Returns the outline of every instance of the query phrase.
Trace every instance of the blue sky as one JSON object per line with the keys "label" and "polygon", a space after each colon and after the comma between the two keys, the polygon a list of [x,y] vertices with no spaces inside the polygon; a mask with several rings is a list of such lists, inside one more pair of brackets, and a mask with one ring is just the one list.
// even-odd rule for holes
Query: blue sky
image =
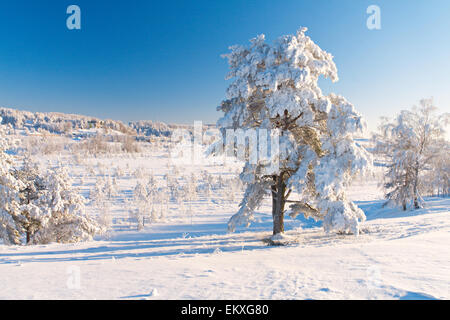
{"label": "blue sky", "polygon": [[[295,33],[300,26],[309,27],[308,35],[323,49],[334,54],[341,81],[333,84],[326,80],[320,81],[324,91],[341,94],[351,101],[366,118],[371,128],[375,128],[380,115],[392,115],[397,111],[417,103],[420,98],[433,96],[441,111],[450,111],[450,0],[415,1],[399,0],[332,0],[254,1],[244,0],[212,1],[165,1],[133,0],[124,1],[76,0],[6,1],[0,0],[0,105],[33,111],[55,111],[83,114],[126,121],[148,119],[172,122],[191,123],[196,120],[212,123],[221,115],[215,109],[224,96],[228,82],[223,79],[228,69],[226,61],[220,57],[230,45],[245,43],[257,34],[264,33],[269,41],[281,35]],[[76,3],[81,9],[81,30],[67,30],[66,25],[66,7]],[[381,9],[381,30],[368,30],[366,26],[366,7],[376,3]]]}

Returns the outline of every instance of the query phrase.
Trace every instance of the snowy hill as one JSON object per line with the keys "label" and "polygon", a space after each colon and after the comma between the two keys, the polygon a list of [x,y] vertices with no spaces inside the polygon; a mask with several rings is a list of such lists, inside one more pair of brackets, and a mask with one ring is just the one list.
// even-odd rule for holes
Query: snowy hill
{"label": "snowy hill", "polygon": [[[192,132],[192,125],[174,124],[167,124],[163,122],[147,120],[133,121],[126,124],[120,121],[107,119],[101,119],[93,117],[74,114],[69,114],[53,112],[46,113],[23,111],[15,109],[0,107],[0,124],[5,125],[10,125],[12,128],[29,132],[34,132],[39,130],[57,134],[64,134],[77,132],[79,136],[88,136],[83,133],[93,129],[107,129],[116,131],[120,133],[137,135],[147,137],[153,136],[158,137],[168,137],[177,129],[185,129]],[[206,129],[215,125],[205,124]]]}

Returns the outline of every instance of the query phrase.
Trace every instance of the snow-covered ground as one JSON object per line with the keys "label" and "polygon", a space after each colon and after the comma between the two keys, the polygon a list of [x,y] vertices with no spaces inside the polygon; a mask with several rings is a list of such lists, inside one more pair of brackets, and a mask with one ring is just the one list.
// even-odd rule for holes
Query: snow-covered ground
{"label": "snow-covered ground", "polygon": [[[95,184],[95,174],[78,180],[85,172],[89,162],[104,174],[118,167],[124,169],[123,177],[117,176],[119,190],[112,206],[113,228],[107,235],[87,243],[28,246],[0,246],[0,299],[450,299],[450,198],[428,198],[424,209],[404,212],[394,208],[383,208],[382,193],[374,179],[360,179],[349,189],[349,195],[364,211],[368,219],[359,237],[324,234],[319,224],[311,220],[286,218],[287,235],[293,240],[286,246],[269,246],[262,240],[271,234],[270,202],[260,208],[255,222],[249,229],[241,228],[235,233],[227,233],[227,221],[237,208],[242,190],[234,197],[218,191],[209,199],[200,195],[196,201],[192,201],[190,213],[172,201],[165,209],[165,216],[160,221],[148,224],[139,232],[129,220],[126,206],[132,203],[131,197],[137,178],[128,173],[139,168],[161,179],[172,170],[165,152],[154,150],[140,156],[83,159],[80,165],[72,164],[71,172],[86,197]],[[185,175],[206,170],[211,175],[234,176],[236,168],[209,165],[203,167],[177,168]],[[43,163],[53,160],[50,156]],[[95,206],[88,209],[95,213]]]}

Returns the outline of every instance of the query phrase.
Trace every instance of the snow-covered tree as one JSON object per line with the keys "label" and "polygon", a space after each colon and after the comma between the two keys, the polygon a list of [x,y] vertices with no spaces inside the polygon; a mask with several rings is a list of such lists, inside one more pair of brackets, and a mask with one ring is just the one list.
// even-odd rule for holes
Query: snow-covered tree
{"label": "snow-covered tree", "polygon": [[[20,215],[20,204],[19,191],[24,188],[23,183],[16,179],[12,172],[13,166],[13,159],[9,154],[5,153],[9,146],[8,140],[6,138],[3,131],[3,125],[0,125],[0,240],[7,244],[20,244],[21,242],[20,225],[19,227],[13,217]],[[2,121],[0,116],[0,118],[0,124]]]}
{"label": "snow-covered tree", "polygon": [[450,158],[447,156],[450,152],[450,141],[446,141],[446,143],[444,143],[440,153],[435,157],[430,166],[434,170],[429,170],[425,175],[425,182],[428,187],[428,195],[446,196],[450,196]]}
{"label": "snow-covered tree", "polygon": [[182,189],[182,195],[181,195],[184,201],[182,205],[182,210],[183,208],[185,212],[190,215],[191,222],[192,224],[193,213],[192,206],[193,202],[197,200],[198,199],[197,186],[197,180],[193,172],[190,176],[186,176],[184,177],[185,183]]}
{"label": "snow-covered tree", "polygon": [[[279,136],[279,153],[273,147],[270,160],[260,159],[255,163],[248,158],[240,177],[247,187],[239,211],[229,220],[229,228],[232,232],[238,224],[249,225],[253,218],[253,213],[267,195],[272,195],[273,235],[284,232],[284,215],[288,204],[290,216],[294,217],[301,213],[308,217],[323,220],[324,230],[359,234],[359,223],[365,219],[364,212],[345,197],[345,189],[352,177],[370,165],[370,155],[354,141],[353,134],[361,132],[364,126],[361,116],[345,98],[334,94],[324,95],[318,85],[319,76],[323,76],[334,81],[338,80],[337,70],[332,55],[322,50],[305,34],[307,28],[301,28],[296,35],[282,36],[272,44],[265,43],[264,34],[254,38],[248,46],[233,46],[230,53],[225,55],[231,68],[227,78],[234,79],[228,88],[226,98],[218,108],[225,113],[217,124],[221,129],[224,139],[220,145],[225,145],[228,129],[256,130],[259,134],[264,129],[271,133],[271,137]],[[213,153],[219,153],[224,150],[216,144]],[[247,149],[259,147],[250,145]]]}
{"label": "snow-covered tree", "polygon": [[110,202],[118,193],[118,189],[117,182],[115,178],[107,177],[106,182],[104,188],[105,188],[104,191],[107,198]]}
{"label": "snow-covered tree", "polygon": [[106,200],[105,187],[105,183],[104,179],[100,178],[98,178],[94,186],[93,190],[90,191],[90,195],[89,197],[93,204],[94,204],[98,207],[101,207]]}
{"label": "snow-covered tree", "polygon": [[[383,118],[379,133],[373,137],[376,144],[375,152],[383,156],[387,164],[388,169],[384,178],[384,185],[386,192],[386,197],[389,201],[402,206],[405,211],[410,203],[416,210],[422,206],[421,194],[428,188],[423,177],[438,168],[439,159],[447,158],[449,153],[448,144],[445,140],[445,126],[448,122],[449,114],[438,115],[432,99],[422,99],[419,107],[415,107],[411,110],[403,110],[393,121]],[[445,161],[441,170],[443,181],[438,183],[449,184],[445,174]]]}
{"label": "snow-covered tree", "polygon": [[117,188],[114,182],[115,180],[108,177],[107,179],[100,177],[96,182],[94,189],[90,191],[90,197],[91,203],[95,206],[98,211],[99,215],[99,221],[101,225],[108,229],[110,228],[112,223],[111,210],[111,198],[117,194]]}
{"label": "snow-covered tree", "polygon": [[240,192],[241,191],[240,188],[241,181],[239,179],[235,178],[234,178],[229,181],[229,187],[228,200],[232,202],[236,201],[235,200],[236,193]]}
{"label": "snow-covered tree", "polygon": [[118,167],[115,168],[115,177],[117,178],[121,178],[123,175],[124,177],[124,173],[122,168],[118,166]]}
{"label": "snow-covered tree", "polygon": [[23,161],[23,166],[20,168],[14,171],[14,176],[23,183],[23,187],[19,189],[20,208],[20,212],[13,217],[18,227],[18,232],[26,234],[26,244],[31,243],[32,238],[35,233],[47,223],[48,216],[43,208],[42,197],[45,191],[45,184],[37,165],[33,160],[30,155],[26,155]]}
{"label": "snow-covered tree", "polygon": [[48,243],[52,242],[65,243],[71,243],[88,240],[91,240],[94,235],[102,233],[104,230],[95,219],[89,216],[85,211],[85,199],[77,190],[72,187],[72,181],[66,169],[64,168],[57,168],[50,171],[45,180],[45,184],[46,192],[43,197],[49,217],[48,223],[35,234],[33,242],[38,243]]}
{"label": "snow-covered tree", "polygon": [[145,171],[143,167],[139,167],[137,168],[136,168],[133,174],[133,175],[136,179],[140,179],[145,178]]}
{"label": "snow-covered tree", "polygon": [[158,218],[161,220],[163,220],[165,216],[169,209],[169,205],[170,199],[169,191],[167,187],[167,185],[159,190],[158,199],[159,197],[160,207],[160,214]]}
{"label": "snow-covered tree", "polygon": [[134,199],[137,206],[136,210],[134,212],[134,217],[137,221],[137,229],[140,230],[145,226],[145,217],[149,215],[151,202],[150,200],[150,196],[149,192],[146,187],[142,182],[138,180],[133,192]]}

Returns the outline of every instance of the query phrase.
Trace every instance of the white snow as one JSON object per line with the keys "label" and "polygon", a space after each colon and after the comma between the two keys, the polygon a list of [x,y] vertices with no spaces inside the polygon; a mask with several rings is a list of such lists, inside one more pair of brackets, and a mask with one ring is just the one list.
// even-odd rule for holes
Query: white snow
{"label": "white snow", "polygon": [[[382,191],[378,189],[376,180],[357,180],[348,192],[349,197],[363,210],[367,217],[359,236],[327,234],[312,220],[286,218],[286,235],[292,240],[287,246],[269,246],[262,240],[271,236],[270,201],[265,202],[255,215],[256,221],[248,228],[238,228],[236,233],[227,233],[227,221],[237,211],[240,195],[233,201],[225,201],[226,193],[209,201],[201,198],[192,204],[192,215],[182,215],[173,202],[169,204],[165,219],[146,225],[142,231],[136,231],[136,227],[124,222],[128,214],[124,208],[125,197],[131,198],[137,179],[125,174],[118,182],[121,196],[115,198],[111,209],[114,231],[96,241],[74,244],[57,244],[30,246],[0,246],[0,299],[450,299],[450,198],[426,198],[426,208],[404,212],[394,208],[383,208]],[[122,156],[84,160],[104,163],[107,170],[112,170],[111,163],[131,172],[139,167],[152,171],[159,180],[169,170],[164,152],[151,152],[135,159]],[[184,168],[182,174],[206,170],[212,174],[233,174],[225,167],[204,166]],[[95,178],[87,175],[85,184],[81,187],[83,195],[95,187]],[[71,173],[77,174],[87,167],[72,165]]]}

